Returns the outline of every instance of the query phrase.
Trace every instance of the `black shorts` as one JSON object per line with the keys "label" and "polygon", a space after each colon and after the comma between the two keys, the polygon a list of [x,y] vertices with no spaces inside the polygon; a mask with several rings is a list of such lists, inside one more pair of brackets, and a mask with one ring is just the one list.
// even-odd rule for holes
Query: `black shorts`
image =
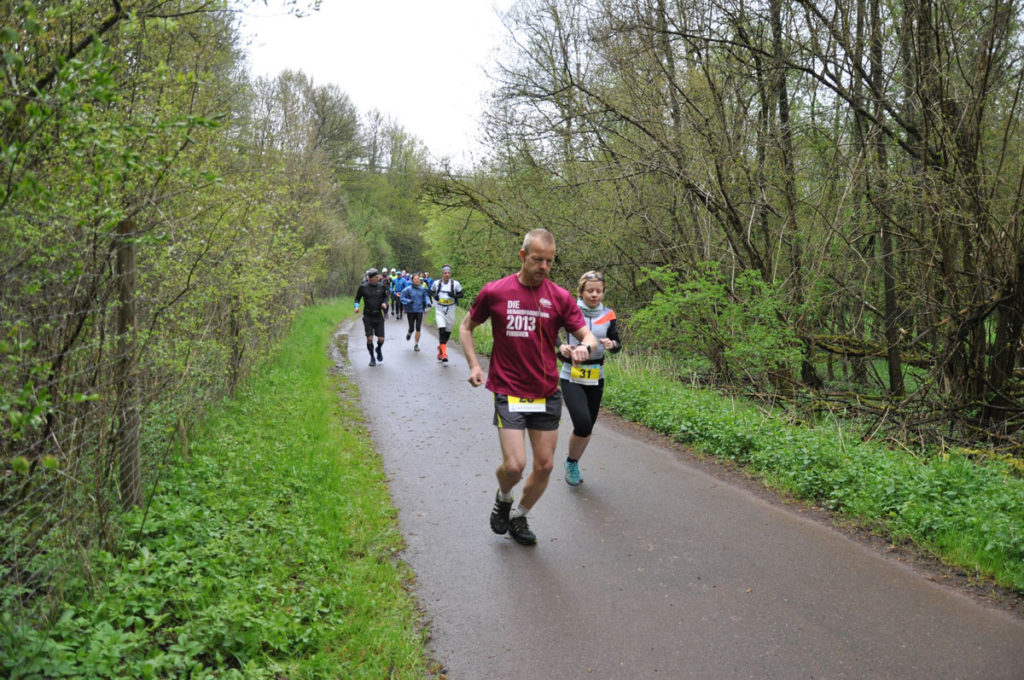
{"label": "black shorts", "polygon": [[[500,429],[549,431],[558,429],[562,410],[562,398],[561,391],[557,390],[553,395],[547,397],[542,411],[528,412],[514,411],[508,396],[495,393],[494,397],[495,411],[493,424]],[[538,400],[528,400],[535,404]]]}
{"label": "black shorts", "polygon": [[379,338],[385,338],[385,319],[382,317],[375,319],[369,317],[364,314],[362,318],[366,337],[375,336]]}

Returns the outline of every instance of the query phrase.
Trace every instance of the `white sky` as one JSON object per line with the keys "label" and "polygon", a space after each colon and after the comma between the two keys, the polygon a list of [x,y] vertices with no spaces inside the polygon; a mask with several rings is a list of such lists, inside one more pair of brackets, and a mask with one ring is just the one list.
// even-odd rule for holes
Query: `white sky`
{"label": "white sky", "polygon": [[347,94],[362,115],[376,109],[398,122],[406,131],[423,141],[434,158],[449,157],[460,166],[480,155],[479,116],[491,87],[483,69],[491,70],[496,48],[506,39],[496,10],[507,10],[513,0],[323,0],[320,11],[299,19],[286,14],[279,0],[267,0],[268,7],[248,8],[242,25],[243,37],[251,36],[248,54],[253,74],[274,77],[284,69],[301,70],[318,85],[333,83]]}

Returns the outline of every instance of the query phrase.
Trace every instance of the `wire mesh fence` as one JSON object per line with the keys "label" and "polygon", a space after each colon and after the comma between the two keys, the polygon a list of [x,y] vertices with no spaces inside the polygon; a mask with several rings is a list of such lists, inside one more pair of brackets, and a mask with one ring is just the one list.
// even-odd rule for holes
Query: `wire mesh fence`
{"label": "wire mesh fence", "polygon": [[[154,247],[140,241],[132,223],[124,222],[104,235],[103,257],[80,269],[80,259],[40,262],[7,260],[0,309],[0,462],[0,564],[4,612],[22,619],[42,620],[59,605],[62,591],[90,572],[90,553],[115,545],[123,512],[144,506],[158,478],[158,468],[183,440],[196,415],[209,400],[233,390],[258,354],[308,293],[296,282],[261,291],[264,320],[241,309],[230,267],[210,279],[215,284],[182,296],[183,283],[155,279],[152,274]],[[40,264],[52,267],[50,275],[40,276]],[[18,274],[30,266],[35,269],[32,276]]]}

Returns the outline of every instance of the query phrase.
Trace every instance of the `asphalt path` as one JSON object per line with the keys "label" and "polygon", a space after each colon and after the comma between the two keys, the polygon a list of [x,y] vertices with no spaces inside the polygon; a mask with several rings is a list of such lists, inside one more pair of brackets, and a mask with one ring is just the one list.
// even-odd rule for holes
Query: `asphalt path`
{"label": "asphalt path", "polygon": [[402,556],[416,573],[415,592],[430,621],[433,653],[452,680],[687,679],[1024,679],[1024,620],[1012,613],[981,603],[788,507],[770,502],[611,422],[599,420],[581,465],[584,483],[576,489],[565,484],[562,469],[569,433],[568,414],[563,417],[554,473],[546,492],[528,516],[539,543],[529,548],[491,532],[488,519],[497,486],[494,471],[500,461],[491,392],[468,385],[468,366],[457,344],[449,344],[450,363],[444,367],[436,358],[436,336],[425,325],[419,353],[405,340],[406,322],[388,319],[383,363],[370,368],[360,318],[342,324],[336,344],[348,348],[348,367],[358,386],[371,435],[382,458],[407,548]]}

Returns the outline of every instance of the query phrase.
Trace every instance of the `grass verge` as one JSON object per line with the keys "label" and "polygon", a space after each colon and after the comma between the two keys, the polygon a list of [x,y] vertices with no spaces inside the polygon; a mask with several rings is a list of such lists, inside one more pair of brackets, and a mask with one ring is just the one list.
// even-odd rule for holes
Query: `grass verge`
{"label": "grass verge", "polygon": [[59,677],[118,678],[423,678],[431,675],[418,608],[405,586],[412,574],[394,555],[403,547],[381,464],[362,428],[356,386],[332,372],[326,350],[335,324],[351,307],[338,301],[302,311],[275,359],[263,367],[240,395],[213,408],[193,439],[191,451],[169,464],[147,510],[127,517],[124,538],[115,552],[94,556],[104,577],[90,587],[85,576],[72,580],[59,615],[43,630],[6,617],[0,624],[0,676],[12,678]]}
{"label": "grass verge", "polygon": [[962,457],[890,450],[878,443],[864,442],[845,433],[841,422],[816,427],[788,424],[785,419],[717,393],[688,386],[658,370],[652,361],[625,356],[608,364],[604,404],[613,412],[713,456],[738,462],[771,487],[825,507],[899,541],[908,539],[946,563],[1024,594],[1024,480],[1014,475],[1009,465],[998,461],[979,463]]}

